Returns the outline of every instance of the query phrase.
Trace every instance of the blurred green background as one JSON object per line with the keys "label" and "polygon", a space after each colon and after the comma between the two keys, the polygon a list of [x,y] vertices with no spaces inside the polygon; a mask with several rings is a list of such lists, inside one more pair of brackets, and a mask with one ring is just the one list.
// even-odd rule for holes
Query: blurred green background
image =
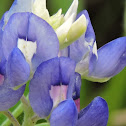
{"label": "blurred green background", "polygon": [[[112,40],[122,36],[126,36],[126,4],[125,0],[118,0],[120,1],[114,0],[79,0],[79,7],[78,12],[84,9],[87,9],[89,13],[94,30],[95,31],[98,48],[105,44],[106,43]],[[109,119],[108,126],[126,126],[126,75],[126,70],[125,68],[122,72],[117,75],[107,82],[105,83],[94,83],[84,80],[82,80],[81,96],[81,108],[85,107],[88,104],[92,101],[94,97],[98,96],[102,96],[107,102],[109,107]],[[57,12],[59,8],[62,8],[64,14],[72,2],[72,0],[47,0],[47,7],[49,10],[51,15]],[[0,17],[2,17],[3,13],[9,9],[13,1],[14,0],[0,0]],[[2,120],[2,116],[0,116],[0,120]]]}

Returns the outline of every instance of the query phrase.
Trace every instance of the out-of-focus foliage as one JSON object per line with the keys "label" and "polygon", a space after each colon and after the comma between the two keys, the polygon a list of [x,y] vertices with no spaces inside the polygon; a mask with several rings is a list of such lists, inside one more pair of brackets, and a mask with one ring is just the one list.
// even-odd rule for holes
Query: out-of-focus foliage
{"label": "out-of-focus foliage", "polygon": [[[104,44],[114,39],[125,35],[126,37],[126,27],[123,26],[126,26],[126,12],[124,16],[125,0],[119,0],[121,1],[113,0],[79,0],[79,10],[78,12],[84,9],[87,9],[89,13],[96,35],[97,45],[98,43],[98,48],[102,46]],[[126,125],[126,123],[124,124],[120,124],[124,121],[125,123],[125,120],[118,121],[118,124],[115,124],[115,120],[113,116],[115,116],[115,111],[120,111],[120,109],[126,109],[126,98],[125,100],[126,94],[125,92],[126,88],[126,76],[125,78],[126,73],[126,69],[124,69],[121,73],[117,75],[106,83],[94,83],[83,80],[81,81],[83,82],[81,90],[81,108],[82,108],[88,104],[96,96],[102,96],[107,102],[109,107],[110,115],[108,126],[122,126]],[[72,1],[73,0],[47,0],[47,5],[51,15],[52,14],[56,12],[57,12],[59,8],[63,8],[63,13],[65,13]],[[1,0],[0,3],[0,18],[6,10],[8,10],[13,1],[14,0]],[[0,121],[5,117],[1,116],[0,116]],[[126,116],[126,112],[122,114]],[[118,118],[119,120],[118,113],[116,118]],[[122,110],[119,114],[121,115]],[[124,17],[125,15],[125,19],[124,21]]]}

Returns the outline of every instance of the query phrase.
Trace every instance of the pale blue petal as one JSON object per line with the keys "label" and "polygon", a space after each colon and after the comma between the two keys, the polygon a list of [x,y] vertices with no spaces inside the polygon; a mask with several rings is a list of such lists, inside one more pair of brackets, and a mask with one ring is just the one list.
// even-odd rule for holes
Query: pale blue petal
{"label": "pale blue petal", "polygon": [[125,66],[126,64],[126,37],[122,37],[117,39],[116,39],[108,43],[102,47],[98,50],[98,57],[97,61],[96,58],[92,55],[90,62],[89,69],[89,76],[93,78],[96,78],[96,82],[98,78],[99,79],[110,78],[112,77],[119,73]]}
{"label": "pale blue petal", "polygon": [[33,14],[31,14],[30,17],[29,21],[28,38],[29,41],[32,41],[37,43],[37,48],[36,52],[33,57],[32,60],[32,62],[35,70],[39,65],[41,62],[42,64],[42,62],[47,60],[58,56],[59,48],[59,41],[55,32],[51,26],[44,20],[38,17]]}

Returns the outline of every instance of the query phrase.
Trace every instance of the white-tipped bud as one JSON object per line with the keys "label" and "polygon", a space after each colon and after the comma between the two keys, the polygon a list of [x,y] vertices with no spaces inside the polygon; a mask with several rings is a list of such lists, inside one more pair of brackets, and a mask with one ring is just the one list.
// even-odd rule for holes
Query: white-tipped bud
{"label": "white-tipped bud", "polygon": [[67,21],[62,24],[57,30],[56,28],[56,33],[58,37],[60,44],[61,47],[62,45],[65,41],[67,34],[73,22],[73,17],[74,19],[75,14],[72,14]]}
{"label": "white-tipped bud", "polygon": [[74,18],[76,18],[77,11],[78,5],[78,0],[74,0],[70,7],[66,13],[64,17],[66,21],[74,12],[75,16]]}
{"label": "white-tipped bud", "polygon": [[72,42],[77,40],[79,37],[85,33],[87,28],[86,17],[83,15],[81,15],[72,25],[68,32],[67,36],[67,40],[70,44],[70,41],[72,44]]}

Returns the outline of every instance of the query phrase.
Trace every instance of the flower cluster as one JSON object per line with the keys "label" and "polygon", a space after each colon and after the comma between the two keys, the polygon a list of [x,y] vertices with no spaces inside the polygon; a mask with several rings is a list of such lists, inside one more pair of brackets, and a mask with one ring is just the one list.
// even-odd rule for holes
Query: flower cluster
{"label": "flower cluster", "polygon": [[11,8],[3,16],[0,22],[0,111],[4,111],[12,107],[19,101],[23,94],[25,89],[26,83],[30,80],[29,89],[29,98],[30,104],[33,110],[39,117],[43,118],[50,117],[50,126],[84,126],[106,126],[108,119],[108,107],[106,101],[100,97],[96,97],[86,108],[80,110],[80,98],[81,78],[87,79],[93,81],[100,82],[104,82],[120,72],[126,66],[126,37],[118,38],[108,43],[99,49],[97,50],[96,40],[95,35],[87,10],[84,10],[77,15],[78,0],[74,0],[67,12],[64,16],[61,9],[51,17],[46,7],[46,0],[15,0]]}

